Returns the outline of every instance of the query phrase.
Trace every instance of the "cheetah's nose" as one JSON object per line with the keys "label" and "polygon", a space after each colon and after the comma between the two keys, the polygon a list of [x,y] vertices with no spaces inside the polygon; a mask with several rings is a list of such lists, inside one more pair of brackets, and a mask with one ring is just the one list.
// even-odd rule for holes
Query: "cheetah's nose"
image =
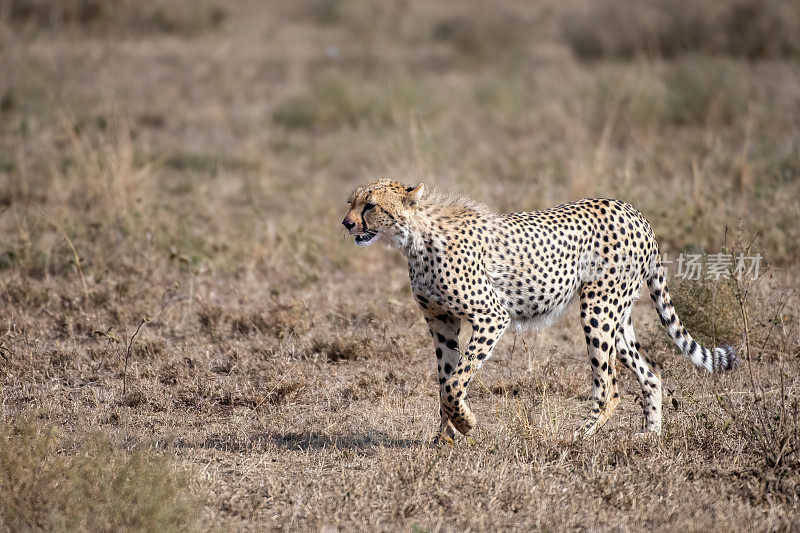
{"label": "cheetah's nose", "polygon": [[350,230],[355,226],[355,222],[350,221],[345,218],[342,222],[346,229]]}

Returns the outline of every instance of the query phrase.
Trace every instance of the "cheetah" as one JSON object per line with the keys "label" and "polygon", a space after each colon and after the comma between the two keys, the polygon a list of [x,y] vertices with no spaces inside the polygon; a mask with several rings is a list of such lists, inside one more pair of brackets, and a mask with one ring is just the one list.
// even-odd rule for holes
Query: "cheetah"
{"label": "cheetah", "polygon": [[[381,179],[352,192],[348,200],[349,210],[342,223],[360,247],[383,240],[402,251],[407,259],[412,290],[432,335],[438,370],[440,409],[439,441],[452,442],[456,430],[465,435],[476,426],[476,418],[466,401],[467,387],[510,325],[549,324],[576,296],[580,302],[580,318],[585,337],[592,376],[591,408],[575,431],[575,437],[589,437],[608,420],[620,401],[615,363],[619,361],[635,375],[642,389],[644,421],[641,434],[660,433],[662,425],[662,386],[658,364],[642,354],[632,325],[632,307],[645,281],[661,321],[676,345],[693,363],[709,372],[731,370],[737,366],[737,354],[731,345],[708,349],[695,341],[678,319],[666,283],[665,271],[650,223],[632,206],[616,199],[586,198],[540,211],[496,214],[485,205],[464,197],[427,191],[423,184],[408,186],[390,179]],[[460,329],[468,324],[472,330],[469,341],[459,347]]]}

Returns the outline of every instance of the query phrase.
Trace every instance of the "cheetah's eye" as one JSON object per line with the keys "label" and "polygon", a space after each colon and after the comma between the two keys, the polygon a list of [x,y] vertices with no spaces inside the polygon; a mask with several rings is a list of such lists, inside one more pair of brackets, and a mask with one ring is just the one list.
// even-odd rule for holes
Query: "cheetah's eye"
{"label": "cheetah's eye", "polygon": [[375,206],[375,204],[367,202],[364,206],[364,210],[367,211],[373,209]]}

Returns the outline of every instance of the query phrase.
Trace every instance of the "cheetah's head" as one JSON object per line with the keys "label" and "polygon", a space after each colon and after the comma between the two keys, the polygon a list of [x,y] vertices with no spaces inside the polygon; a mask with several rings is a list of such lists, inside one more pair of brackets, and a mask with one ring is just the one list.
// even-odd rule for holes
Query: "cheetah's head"
{"label": "cheetah's head", "polygon": [[355,243],[360,246],[367,246],[386,236],[396,239],[402,237],[410,208],[419,200],[424,191],[424,186],[420,184],[414,188],[390,179],[382,179],[362,187],[358,188],[352,192],[348,199],[349,210],[342,223],[351,235],[355,235]]}

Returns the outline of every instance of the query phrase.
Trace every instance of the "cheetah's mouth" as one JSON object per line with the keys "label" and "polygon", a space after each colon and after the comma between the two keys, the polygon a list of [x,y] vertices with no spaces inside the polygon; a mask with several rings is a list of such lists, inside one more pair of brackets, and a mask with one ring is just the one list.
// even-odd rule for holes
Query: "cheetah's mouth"
{"label": "cheetah's mouth", "polygon": [[367,232],[360,234],[355,235],[355,243],[359,246],[367,246],[373,243],[379,236],[378,232],[371,231],[367,231]]}

